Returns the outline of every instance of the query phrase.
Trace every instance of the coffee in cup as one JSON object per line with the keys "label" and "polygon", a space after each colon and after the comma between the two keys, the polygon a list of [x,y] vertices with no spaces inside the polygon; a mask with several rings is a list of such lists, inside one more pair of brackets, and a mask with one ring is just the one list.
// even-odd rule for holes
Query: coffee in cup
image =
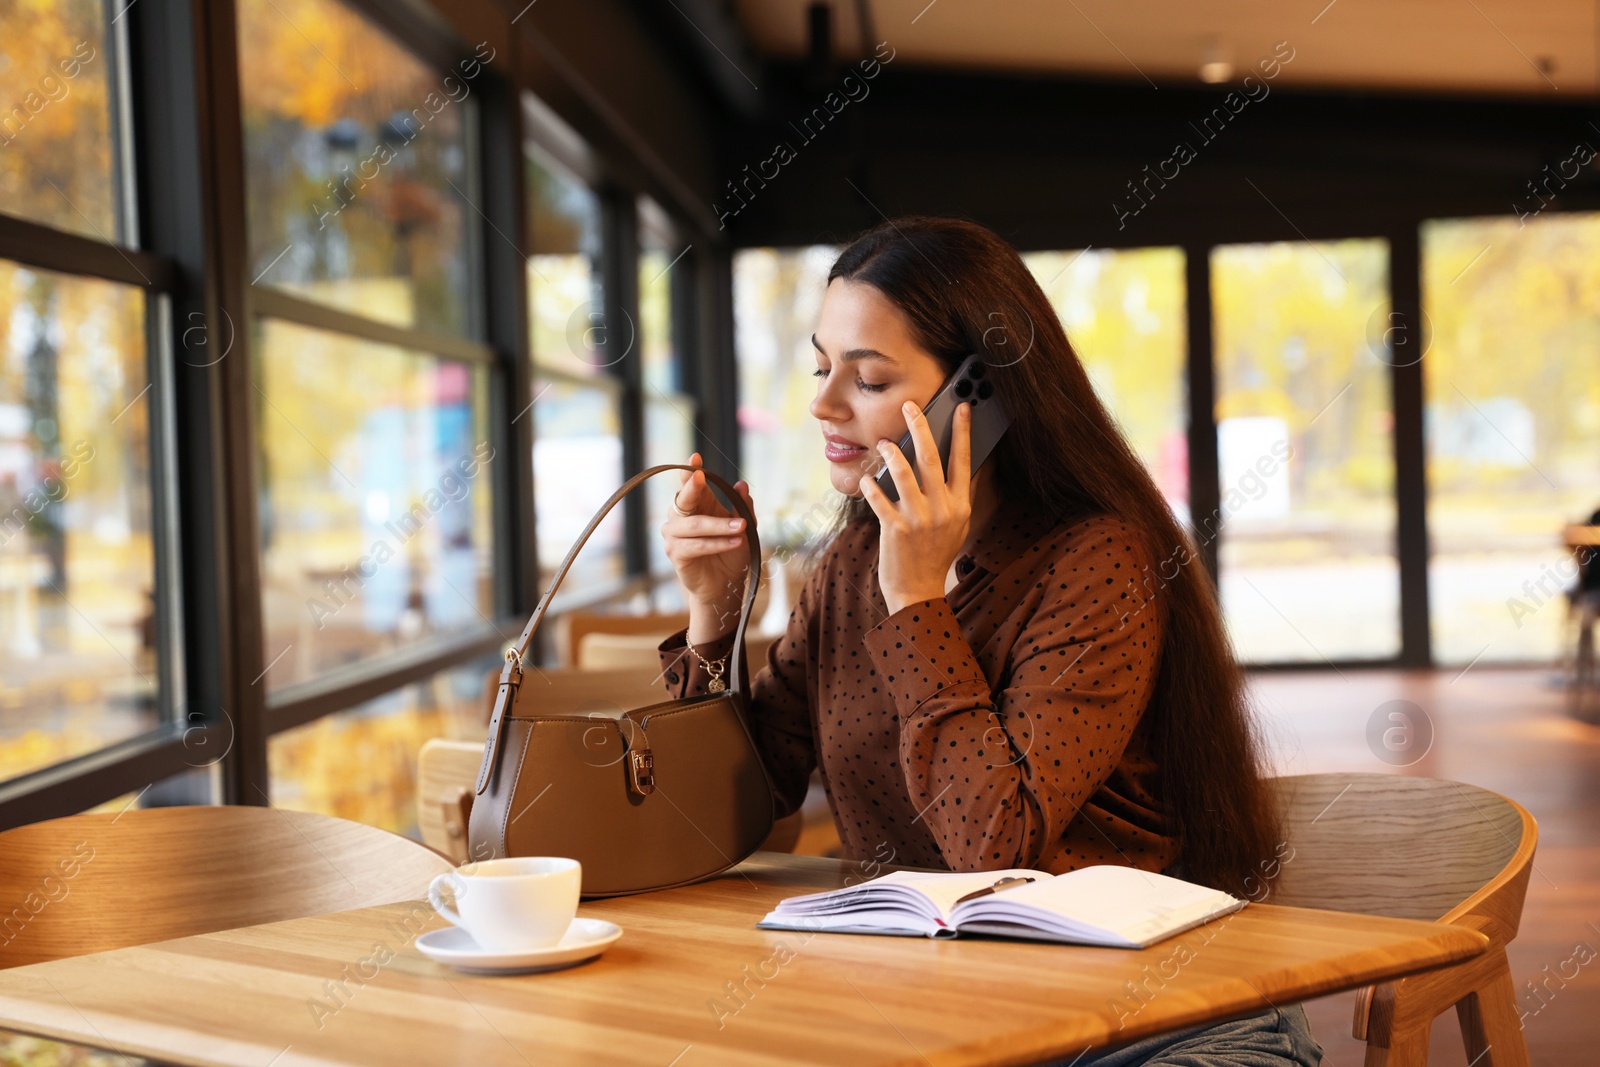
{"label": "coffee in cup", "polygon": [[[581,885],[581,865],[576,859],[553,857],[511,857],[472,862],[434,878],[428,889],[428,901],[441,916],[465,930],[480,947],[495,952],[519,952],[553,946],[560,941],[576,915]],[[449,885],[455,907],[446,906],[441,890]]]}

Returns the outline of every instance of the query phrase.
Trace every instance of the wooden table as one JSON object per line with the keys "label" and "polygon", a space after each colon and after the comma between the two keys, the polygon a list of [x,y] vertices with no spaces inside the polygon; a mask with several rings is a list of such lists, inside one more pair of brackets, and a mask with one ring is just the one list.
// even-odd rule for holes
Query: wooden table
{"label": "wooden table", "polygon": [[423,903],[402,903],[257,926],[0,971],[0,1027],[186,1064],[288,1067],[293,1064],[640,1064],[656,1067],[805,1064],[1031,1064],[1201,1022],[1243,1015],[1473,957],[1487,944],[1477,932],[1437,924],[1256,904],[1141,951],[982,939],[949,940],[763,930],[752,925],[782,897],[859,882],[884,871],[845,861],[759,852],[728,875],[693,887],[581,904],[579,914],[616,921],[625,933],[601,958],[571,969],[523,976],[470,976],[424,958],[410,942],[418,932],[444,925]]}

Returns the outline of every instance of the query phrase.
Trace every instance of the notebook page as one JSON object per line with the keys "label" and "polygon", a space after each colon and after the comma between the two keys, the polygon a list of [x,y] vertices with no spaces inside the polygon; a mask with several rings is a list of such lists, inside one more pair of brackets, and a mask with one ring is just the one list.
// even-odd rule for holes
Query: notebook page
{"label": "notebook page", "polygon": [[1230,907],[1236,898],[1209,888],[1151,872],[1118,865],[1100,865],[1071,872],[972,901],[971,906],[986,902],[1011,908],[1036,908],[1061,916],[1075,926],[1111,932],[1145,930],[1162,925],[1163,918],[1181,913],[1199,914]]}
{"label": "notebook page", "polygon": [[937,915],[947,918],[956,900],[969,893],[992,886],[995,882],[1006,877],[1029,877],[1042,881],[1054,877],[1046,872],[1022,869],[979,872],[928,872],[894,871],[860,884],[842,889],[787,898],[779,902],[773,914],[814,913],[838,913],[880,907],[899,893],[913,892],[926,898]]}
{"label": "notebook page", "polygon": [[[918,872],[896,871],[872,881],[892,881],[907,885],[926,895],[934,904],[940,915],[948,918],[957,900],[966,894],[992,886],[995,882],[1008,877],[1030,877],[1039,882],[1053,880],[1055,876],[1043,871],[1024,869],[1010,869],[994,871],[972,872]],[[1009,893],[1033,886],[1029,885],[1003,891]]]}
{"label": "notebook page", "polygon": [[820,932],[868,933],[903,936],[952,937],[957,933],[953,928],[941,926],[936,920],[898,910],[881,910],[873,909],[841,914],[801,914],[773,911],[755,925],[762,928]]}

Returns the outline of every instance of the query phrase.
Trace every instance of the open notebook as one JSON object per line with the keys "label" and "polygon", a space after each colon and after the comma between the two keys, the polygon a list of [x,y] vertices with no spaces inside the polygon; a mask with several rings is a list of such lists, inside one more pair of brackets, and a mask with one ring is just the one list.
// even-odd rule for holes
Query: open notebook
{"label": "open notebook", "polygon": [[[925,872],[897,871],[842,889],[787,898],[756,925],[764,928],[950,938],[962,933],[981,933],[1014,938],[1119,947],[1142,948],[1246,905],[1246,901],[1207,887],[1126,866],[1099,864],[1059,875],[1027,869],[975,872]],[[1026,883],[1011,882],[986,894],[960,900],[1007,879],[1033,879]]]}

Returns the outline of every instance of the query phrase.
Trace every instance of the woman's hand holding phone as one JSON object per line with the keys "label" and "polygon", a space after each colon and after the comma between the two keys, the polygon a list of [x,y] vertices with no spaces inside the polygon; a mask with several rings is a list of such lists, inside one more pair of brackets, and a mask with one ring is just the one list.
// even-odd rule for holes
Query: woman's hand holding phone
{"label": "woman's hand holding phone", "polygon": [[[710,642],[731,630],[742,603],[749,561],[744,520],[734,515],[719,502],[701,470],[682,474],[673,510],[661,527],[666,555],[672,563],[683,586],[689,606],[690,622],[687,637],[691,644]],[[742,480],[734,485],[754,514],[748,483]],[[693,454],[687,462],[695,468],[704,467],[700,453]]]}
{"label": "woman's hand holding phone", "polygon": [[914,444],[922,485],[905,456],[894,442],[882,438],[876,447],[892,477],[900,499],[891,502],[873,477],[863,476],[859,482],[863,497],[878,517],[880,526],[879,585],[891,614],[910,604],[944,596],[947,573],[969,536],[974,492],[970,468],[971,446],[971,404],[960,403],[953,422],[948,477],[942,468],[937,446],[924,414],[909,400],[902,406]]}

